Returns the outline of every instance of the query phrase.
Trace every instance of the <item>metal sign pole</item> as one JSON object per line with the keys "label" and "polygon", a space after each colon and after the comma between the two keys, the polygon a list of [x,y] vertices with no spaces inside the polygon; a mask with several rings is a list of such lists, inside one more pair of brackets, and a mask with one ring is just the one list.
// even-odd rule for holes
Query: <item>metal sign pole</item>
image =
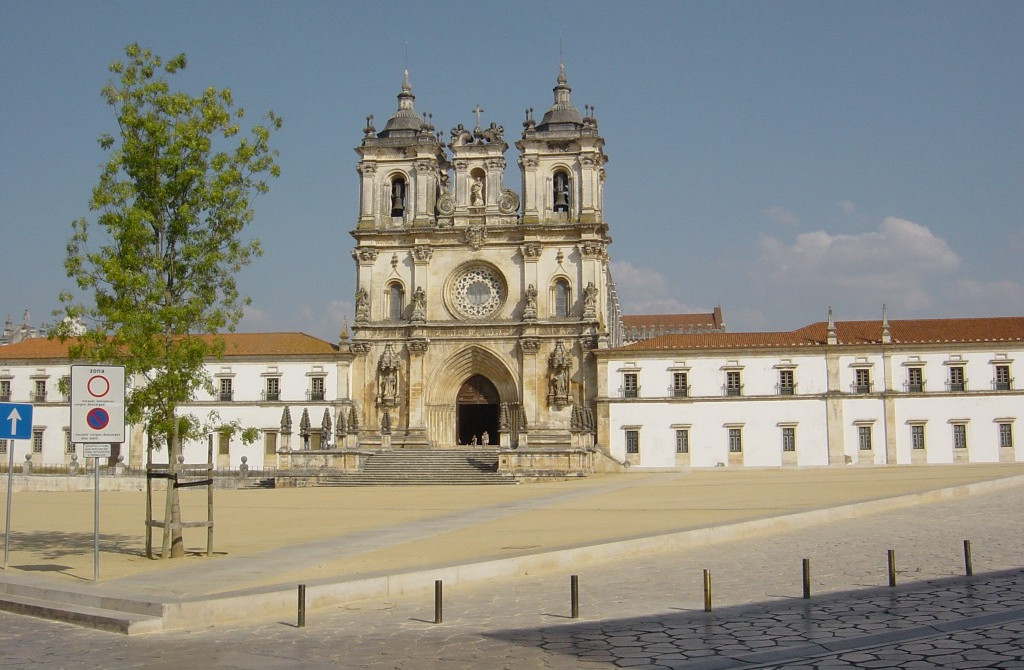
{"label": "metal sign pole", "polygon": [[14,459],[14,440],[9,440],[8,445],[9,463],[8,468],[6,506],[6,514],[4,544],[3,567],[6,570],[8,563],[9,544],[11,519],[12,492],[13,488],[12,476]]}
{"label": "metal sign pole", "polygon": [[94,555],[94,573],[93,580],[98,582],[99,568],[99,493],[100,489],[99,458],[94,458]]}

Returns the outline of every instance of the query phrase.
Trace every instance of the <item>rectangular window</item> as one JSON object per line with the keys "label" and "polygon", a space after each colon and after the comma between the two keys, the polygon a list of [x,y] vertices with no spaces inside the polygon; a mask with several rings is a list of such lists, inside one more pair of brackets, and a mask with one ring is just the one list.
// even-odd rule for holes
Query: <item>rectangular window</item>
{"label": "rectangular window", "polygon": [[795,378],[793,370],[779,370],[779,395],[793,395],[795,391]]}
{"label": "rectangular window", "polygon": [[689,448],[688,429],[678,429],[675,431],[676,435],[676,453],[685,454],[689,454]]}
{"label": "rectangular window", "polygon": [[0,454],[6,455],[8,448],[8,439],[0,439]]}
{"label": "rectangular window", "polygon": [[46,402],[46,380],[34,380],[34,385],[33,402],[41,403]]}
{"label": "rectangular window", "polygon": [[233,382],[232,378],[220,378],[220,387],[219,398],[221,402],[229,402],[233,400]]}
{"label": "rectangular window", "polygon": [[923,374],[923,368],[919,367],[909,367],[907,370],[907,391],[913,393],[918,393],[923,392],[924,387]]}
{"label": "rectangular window", "polygon": [[628,398],[638,398],[638,375],[635,373],[623,373],[623,397]]}
{"label": "rectangular window", "polygon": [[37,428],[32,430],[32,453],[42,453],[43,449],[43,437],[44,429],[40,428]]}
{"label": "rectangular window", "polygon": [[855,374],[854,393],[871,393],[871,387],[870,368],[855,368]]}
{"label": "rectangular window", "polygon": [[951,366],[949,369],[949,391],[954,392],[965,391],[965,384],[964,367],[960,366]]}
{"label": "rectangular window", "polygon": [[741,376],[740,371],[736,370],[726,371],[726,396],[737,396],[741,395]]}
{"label": "rectangular window", "polygon": [[635,430],[625,430],[626,452],[628,454],[639,454],[639,431]]}
{"label": "rectangular window", "polygon": [[862,451],[868,451],[872,450],[872,443],[871,426],[858,426],[858,437],[859,449]]}
{"label": "rectangular window", "polygon": [[953,447],[956,449],[967,449],[967,443],[966,424],[958,423],[952,425],[953,435]]}
{"label": "rectangular window", "polygon": [[999,437],[999,446],[1002,448],[1013,448],[1012,427],[1012,423],[998,423]]}
{"label": "rectangular window", "polygon": [[1010,377],[1010,369],[1009,365],[996,365],[994,371],[995,375],[994,382],[994,389],[998,391],[1007,391],[1012,389],[1012,381]]}
{"label": "rectangular window", "polygon": [[911,435],[912,449],[919,450],[925,449],[925,444],[924,425],[911,425]]}
{"label": "rectangular window", "polygon": [[672,392],[674,397],[688,397],[688,374],[685,372],[675,372],[673,375],[673,381]]}
{"label": "rectangular window", "polygon": [[315,401],[323,401],[325,398],[325,377],[311,377],[310,382],[310,400]]}
{"label": "rectangular window", "polygon": [[795,444],[795,427],[782,427],[782,448],[784,452],[795,452],[796,449]]}
{"label": "rectangular window", "polygon": [[276,377],[269,377],[266,379],[265,400],[270,401],[276,401],[280,400],[280,378]]}
{"label": "rectangular window", "polygon": [[71,439],[70,429],[65,429],[64,432],[65,449],[65,453],[69,455],[76,453],[75,446]]}
{"label": "rectangular window", "polygon": [[741,428],[730,428],[728,433],[729,443],[729,452],[734,453],[738,453],[742,452],[742,445]]}
{"label": "rectangular window", "polygon": [[11,399],[11,384],[10,380],[0,380],[0,402],[9,402]]}

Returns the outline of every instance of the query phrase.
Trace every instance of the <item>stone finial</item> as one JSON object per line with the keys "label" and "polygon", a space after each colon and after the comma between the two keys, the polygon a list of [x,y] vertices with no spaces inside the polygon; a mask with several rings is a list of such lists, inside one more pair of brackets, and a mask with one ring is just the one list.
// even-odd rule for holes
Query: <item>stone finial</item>
{"label": "stone finial", "polygon": [[882,331],[881,340],[883,344],[890,344],[892,341],[890,326],[887,319],[886,306],[884,303],[882,309]]}
{"label": "stone finial", "polygon": [[832,306],[829,306],[828,311],[827,334],[827,344],[834,345],[838,343],[835,321],[833,317],[833,311]]}

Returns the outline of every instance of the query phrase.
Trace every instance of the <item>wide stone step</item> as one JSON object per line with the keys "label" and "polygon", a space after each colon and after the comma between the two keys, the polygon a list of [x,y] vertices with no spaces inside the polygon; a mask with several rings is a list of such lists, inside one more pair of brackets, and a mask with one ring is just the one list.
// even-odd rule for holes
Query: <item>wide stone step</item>
{"label": "wide stone step", "polygon": [[23,615],[67,622],[86,627],[129,635],[159,631],[163,629],[163,617],[89,606],[76,603],[45,600],[25,596],[9,594],[0,594],[0,610]]}
{"label": "wide stone step", "polygon": [[516,484],[515,478],[497,473],[498,455],[493,451],[410,450],[378,453],[369,456],[361,472],[323,476],[318,479],[318,484],[324,486],[352,486],[453,485]]}

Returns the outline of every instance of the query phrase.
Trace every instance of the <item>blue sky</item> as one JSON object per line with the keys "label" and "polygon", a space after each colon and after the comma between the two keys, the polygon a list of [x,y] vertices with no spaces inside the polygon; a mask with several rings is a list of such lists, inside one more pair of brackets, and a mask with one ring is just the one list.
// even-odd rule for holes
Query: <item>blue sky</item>
{"label": "blue sky", "polygon": [[[720,304],[729,330],[786,330],[823,319],[830,304],[839,319],[878,318],[885,302],[891,319],[1024,314],[1024,2],[578,2],[454,3],[232,2],[8,2],[0,3],[0,223],[3,231],[2,311],[17,320],[27,307],[36,322],[49,320],[60,290],[72,288],[61,266],[71,221],[84,215],[104,157],[95,138],[114,129],[113,111],[99,98],[109,65],[133,41],[166,57],[185,51],[190,67],[174,80],[194,92],[208,85],[230,88],[252,117],[272,108],[285,122],[274,138],[283,174],[256,203],[251,235],[262,241],[266,253],[240,274],[240,288],[254,303],[240,330],[301,330],[332,341],[352,307],[354,265],[350,255],[357,203],[356,153],[366,115],[373,113],[379,127],[394,111],[407,55],[417,112],[431,112],[438,130],[471,123],[477,103],[515,139],[527,106],[541,113],[551,104],[561,41],[574,105],[592,104],[607,145],[606,217],[611,227],[613,271],[625,313],[704,311]],[[513,148],[505,182],[520,188]]]}

